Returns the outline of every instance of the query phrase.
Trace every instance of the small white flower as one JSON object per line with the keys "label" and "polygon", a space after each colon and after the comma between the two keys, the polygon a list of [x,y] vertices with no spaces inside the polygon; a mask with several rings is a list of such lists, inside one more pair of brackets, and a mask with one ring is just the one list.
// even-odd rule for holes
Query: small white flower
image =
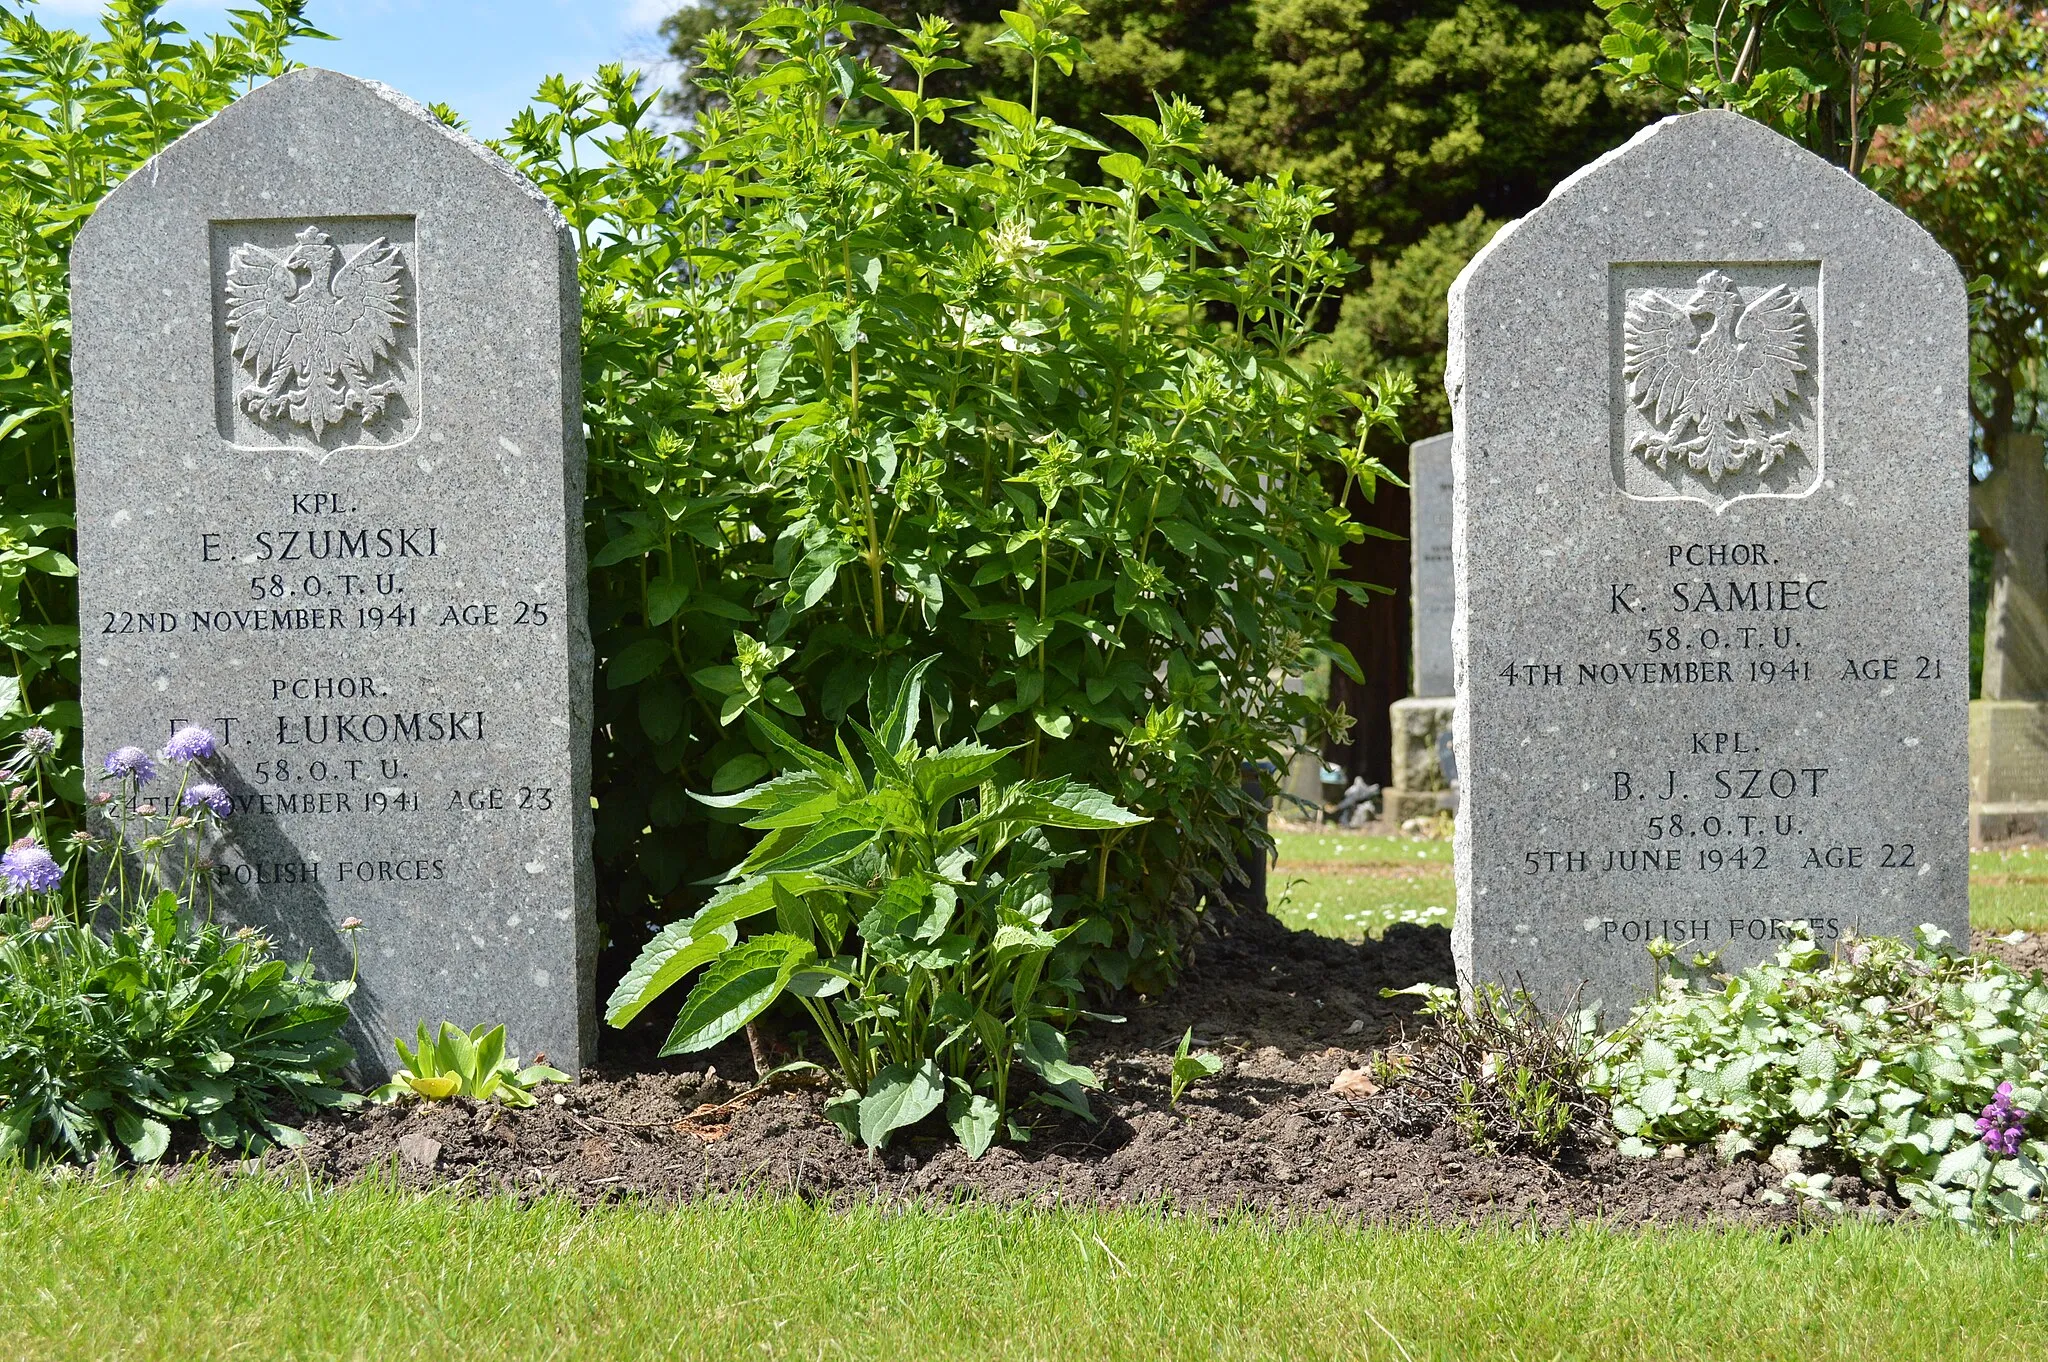
{"label": "small white flower", "polygon": [[1042,252],[1046,244],[1032,235],[1029,224],[1018,218],[1009,218],[1000,223],[990,236],[990,250],[998,261],[1005,264],[1014,264]]}
{"label": "small white flower", "polygon": [[731,411],[745,404],[747,381],[744,371],[714,373],[707,378],[707,385],[721,410]]}

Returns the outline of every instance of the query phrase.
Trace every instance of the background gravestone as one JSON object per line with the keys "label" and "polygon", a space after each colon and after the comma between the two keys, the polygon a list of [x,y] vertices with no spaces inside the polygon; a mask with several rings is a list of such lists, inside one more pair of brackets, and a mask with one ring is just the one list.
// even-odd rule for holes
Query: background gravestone
{"label": "background gravestone", "polygon": [[184,722],[212,728],[235,809],[213,873],[222,909],[344,976],[351,965],[341,921],[363,919],[354,1041],[370,1070],[394,1065],[391,1040],[422,1021],[506,1022],[511,1045],[573,1071],[589,1055],[595,1031],[589,789],[590,657],[580,525],[584,475],[573,235],[546,199],[500,160],[389,89],[324,70],[300,69],[258,88],[163,152],[111,193],[80,234],[73,256],[83,686],[88,768],[121,743],[156,748]]}
{"label": "background gravestone", "polygon": [[1541,209],[1500,232],[1453,286],[1449,387],[1455,411],[1457,747],[1462,783],[1455,952],[1463,980],[1519,981],[1554,1006],[1581,982],[1613,1011],[1652,982],[1645,942],[1660,936],[1735,969],[1775,951],[1795,919],[1810,919],[1823,944],[1849,933],[1903,935],[1925,921],[1967,936],[1967,311],[1959,273],[1929,235],[1845,174],[1756,123],[1722,111],[1667,119],[1563,183]]}
{"label": "background gravestone", "polygon": [[1449,697],[1456,694],[1451,641],[1454,606],[1454,579],[1452,557],[1452,505],[1453,501],[1452,434],[1441,434],[1411,444],[1410,466],[1412,634],[1412,695],[1419,697]]}
{"label": "background gravestone", "polygon": [[1455,689],[1451,637],[1454,608],[1452,558],[1452,435],[1444,434],[1418,441],[1410,446],[1411,656],[1411,694],[1391,706],[1392,783],[1385,796],[1385,815],[1394,822],[1455,808],[1456,799],[1439,758],[1439,740],[1453,722]]}

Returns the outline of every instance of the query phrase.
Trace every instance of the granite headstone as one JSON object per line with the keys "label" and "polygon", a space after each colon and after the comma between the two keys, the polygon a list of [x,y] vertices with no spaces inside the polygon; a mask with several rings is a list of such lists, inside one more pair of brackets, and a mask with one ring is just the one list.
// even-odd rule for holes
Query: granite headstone
{"label": "granite headstone", "polygon": [[354,1040],[369,1071],[393,1066],[392,1039],[423,1021],[505,1022],[512,1047],[574,1071],[590,1054],[595,1029],[589,783],[590,667],[581,526],[583,475],[574,236],[544,196],[497,157],[390,89],[321,69],[298,69],[256,89],[163,151],[110,194],[81,232],[73,256],[83,694],[89,759],[123,743],[157,747],[182,723],[211,728],[221,748],[214,768],[235,801],[211,870],[221,910],[344,977],[352,964],[344,920],[361,919]]}
{"label": "granite headstone", "polygon": [[1452,548],[1453,475],[1451,461],[1452,435],[1442,434],[1416,442],[1410,448],[1411,649],[1411,695],[1418,697],[1449,697],[1455,694],[1451,633],[1454,610]]}
{"label": "granite headstone", "polygon": [[1396,824],[1456,809],[1456,794],[1439,758],[1439,739],[1448,734],[1455,710],[1451,639],[1453,607],[1451,435],[1443,433],[1410,446],[1411,694],[1393,703],[1389,712],[1392,741],[1391,781],[1384,795],[1385,818]]}
{"label": "granite headstone", "polygon": [[1648,941],[1674,942],[1679,968],[1734,970],[1776,951],[1804,919],[1824,945],[1848,935],[1904,935],[1929,922],[1962,939],[1967,931],[1967,306],[1957,268],[1924,231],[1846,174],[1753,121],[1718,110],[1667,119],[1562,183],[1539,210],[1498,233],[1454,285],[1447,385],[1454,407],[1457,741],[1463,796],[1456,848],[1459,909],[1453,940],[1461,980],[1521,984],[1553,1007],[1579,987],[1613,1019],[1654,977]]}

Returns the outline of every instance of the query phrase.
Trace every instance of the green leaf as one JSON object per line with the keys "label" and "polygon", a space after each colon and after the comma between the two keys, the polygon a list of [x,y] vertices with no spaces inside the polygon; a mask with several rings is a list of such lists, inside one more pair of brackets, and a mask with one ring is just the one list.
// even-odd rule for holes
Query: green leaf
{"label": "green leaf", "polygon": [[662,576],[649,583],[646,590],[646,605],[645,621],[650,627],[659,625],[671,619],[689,600],[692,586],[686,581]]}
{"label": "green leaf", "polygon": [[[849,805],[843,807],[814,826],[792,846],[756,862],[752,857],[744,864],[749,872],[764,874],[818,870],[841,864],[860,854],[881,835],[883,818],[872,806]],[[763,842],[762,847],[770,848],[771,843]]]}
{"label": "green leaf", "polygon": [[868,700],[870,716],[876,738],[883,748],[892,753],[899,752],[911,744],[921,703],[923,678],[939,657],[932,655],[921,659],[891,685],[883,685],[883,672],[878,670],[871,682]]}
{"label": "green leaf", "polygon": [[953,1078],[949,1083],[946,1104],[946,1115],[948,1123],[970,1160],[978,1160],[991,1145],[1000,1123],[1001,1113],[991,1098],[973,1091],[962,1081]]}
{"label": "green leaf", "polygon": [[1085,1088],[1100,1088],[1101,1080],[1091,1069],[1068,1061],[1065,1035],[1045,1021],[1033,1020],[1025,1023],[1018,1037],[1021,1051],[1028,1065],[1051,1085],[1072,1084]]}
{"label": "green leaf", "polygon": [[948,801],[974,788],[1010,753],[1017,751],[1017,747],[991,748],[972,742],[962,742],[942,750],[916,759],[910,766],[909,773],[920,800],[934,809],[942,808]]}
{"label": "green leaf", "polygon": [[1223,1061],[1219,1057],[1207,1053],[1191,1054],[1192,1032],[1192,1026],[1184,1033],[1173,1060],[1170,1073],[1170,1103],[1176,1106],[1187,1088],[1194,1082],[1212,1076],[1221,1070]]}
{"label": "green leaf", "polygon": [[681,729],[685,711],[685,698],[682,689],[672,681],[661,680],[642,685],[639,692],[638,714],[643,732],[656,744],[665,744],[671,741]]}
{"label": "green leaf", "polygon": [[859,1136],[869,1148],[881,1148],[893,1131],[915,1124],[938,1108],[946,1093],[945,1080],[935,1061],[928,1059],[914,1068],[894,1064],[882,1070],[861,1100],[859,1107]]}
{"label": "green leaf", "polygon": [[646,944],[611,996],[606,1009],[606,1021],[613,1027],[622,1028],[685,975],[723,954],[738,938],[737,928],[730,923],[720,923],[707,928],[701,936],[696,935],[703,912],[670,924]]}
{"label": "green leaf", "polygon": [[659,637],[650,637],[629,645],[610,661],[606,669],[607,685],[610,689],[621,689],[636,684],[657,672],[672,654],[667,640]]}
{"label": "green leaf", "polygon": [[706,1050],[736,1033],[762,1011],[781,993],[796,970],[816,958],[811,944],[783,934],[771,933],[752,937],[729,950],[711,965],[686,1001],[659,1054],[663,1056]]}
{"label": "green leaf", "polygon": [[1020,788],[1016,797],[1001,806],[1001,816],[1056,827],[1086,830],[1131,827],[1151,820],[1120,807],[1112,797],[1092,787],[1063,779],[1033,782]]}
{"label": "green leaf", "polygon": [[1138,157],[1125,153],[1113,153],[1099,158],[1098,165],[1105,174],[1136,186],[1144,177],[1146,166]]}
{"label": "green leaf", "polygon": [[859,1138],[859,1121],[862,1098],[857,1090],[847,1089],[827,1100],[823,1107],[823,1113],[829,1121],[840,1129],[849,1142]]}
{"label": "green leaf", "polygon": [[170,1130],[166,1124],[152,1118],[142,1118],[123,1109],[117,1115],[115,1125],[116,1135],[136,1162],[147,1164],[161,1159],[167,1151],[170,1138]]}
{"label": "green leaf", "polygon": [[766,760],[758,754],[749,752],[732,757],[720,765],[712,779],[713,790],[721,794],[751,786],[767,774],[770,768]]}

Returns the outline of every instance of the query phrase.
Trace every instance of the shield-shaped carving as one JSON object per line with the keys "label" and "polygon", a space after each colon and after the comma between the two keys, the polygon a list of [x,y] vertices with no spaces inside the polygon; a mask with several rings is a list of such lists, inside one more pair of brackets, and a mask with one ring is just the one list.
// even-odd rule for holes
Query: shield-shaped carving
{"label": "shield-shaped carving", "polygon": [[1822,475],[1820,283],[1817,265],[1796,262],[1723,264],[1703,263],[1615,265],[1612,277],[1612,344],[1613,471],[1619,489],[1636,500],[1697,500],[1717,510],[1750,497],[1804,497],[1818,486]]}

